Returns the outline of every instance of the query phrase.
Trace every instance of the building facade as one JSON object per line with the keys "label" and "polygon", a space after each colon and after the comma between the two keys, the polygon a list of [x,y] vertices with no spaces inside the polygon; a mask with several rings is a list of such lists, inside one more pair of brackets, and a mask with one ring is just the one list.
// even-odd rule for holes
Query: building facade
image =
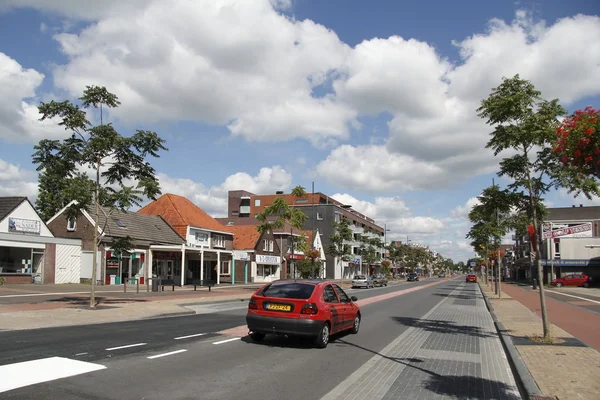
{"label": "building facade", "polygon": [[242,190],[228,192],[228,215],[226,220],[238,224],[242,224],[246,221],[251,221],[268,206],[277,198],[284,198],[288,204],[298,208],[307,216],[303,229],[312,232],[319,232],[321,244],[324,250],[331,243],[330,238],[335,232],[333,223],[345,218],[350,221],[350,227],[353,232],[353,239],[347,243],[351,246],[351,253],[345,257],[333,257],[325,253],[325,264],[324,271],[325,277],[331,279],[348,278],[357,273],[378,273],[384,252],[384,248],[378,248],[376,252],[378,262],[366,265],[361,254],[362,238],[378,238],[383,242],[385,232],[384,228],[376,224],[374,220],[353,209],[351,205],[346,205],[322,193],[308,193],[304,196],[299,198],[282,192],[266,195],[258,195]]}
{"label": "building facade", "polygon": [[26,197],[0,197],[0,280],[2,284],[29,283],[79,283],[80,277],[81,241],[56,238]]}

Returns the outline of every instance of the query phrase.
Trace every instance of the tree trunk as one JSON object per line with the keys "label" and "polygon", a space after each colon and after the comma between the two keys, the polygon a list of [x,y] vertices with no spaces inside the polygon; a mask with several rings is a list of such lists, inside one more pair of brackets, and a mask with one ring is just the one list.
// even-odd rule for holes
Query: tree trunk
{"label": "tree trunk", "polygon": [[97,268],[98,238],[99,216],[99,193],[100,171],[100,160],[98,160],[96,167],[96,181],[94,201],[95,203],[94,228],[93,241],[93,258],[91,286],[90,299],[90,307],[96,307],[95,295],[95,291]]}

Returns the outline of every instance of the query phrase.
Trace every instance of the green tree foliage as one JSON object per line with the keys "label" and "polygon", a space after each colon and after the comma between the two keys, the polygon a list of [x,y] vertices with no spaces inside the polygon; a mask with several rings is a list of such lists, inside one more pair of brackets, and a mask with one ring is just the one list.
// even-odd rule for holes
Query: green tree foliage
{"label": "green tree foliage", "polygon": [[325,249],[327,254],[335,258],[340,268],[341,274],[340,282],[343,282],[343,269],[342,258],[351,254],[351,247],[347,242],[351,241],[353,237],[353,233],[350,227],[350,222],[347,218],[343,217],[339,222],[333,221],[332,225],[334,229],[334,233],[330,237],[330,243]]}
{"label": "green tree foliage", "polygon": [[[123,136],[116,131],[112,124],[105,122],[105,112],[120,105],[117,96],[109,92],[105,87],[87,86],[80,98],[81,106],[68,101],[42,103],[38,107],[42,120],[58,118],[61,126],[71,133],[70,137],[61,141],[57,140],[41,140],[34,148],[33,161],[39,172],[39,198],[35,205],[43,217],[48,219],[73,200],[77,202],[66,211],[69,216],[75,215],[82,209],[93,210],[95,225],[92,276],[96,276],[97,260],[99,217],[102,206],[114,209],[126,210],[135,205],[140,206],[144,196],[153,200],[161,193],[155,170],[146,159],[150,157],[159,157],[159,151],[165,150],[164,141],[155,132],[140,130],[128,137]],[[87,118],[86,110],[99,112],[99,124],[93,125]],[[127,249],[131,247],[126,237],[113,244],[120,249]],[[96,279],[92,279],[90,306],[95,307],[95,287]],[[83,170],[88,169],[94,175],[91,179]]]}

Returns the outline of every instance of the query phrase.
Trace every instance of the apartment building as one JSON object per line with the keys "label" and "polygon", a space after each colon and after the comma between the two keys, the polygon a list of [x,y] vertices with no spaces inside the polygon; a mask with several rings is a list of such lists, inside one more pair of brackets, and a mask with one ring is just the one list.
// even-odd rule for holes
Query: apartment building
{"label": "apartment building", "polygon": [[383,242],[384,238],[384,228],[376,224],[374,220],[353,209],[352,205],[344,204],[320,192],[307,194],[300,198],[281,192],[270,194],[259,195],[243,190],[237,190],[228,192],[228,215],[220,221],[237,225],[248,224],[258,224],[255,217],[278,198],[284,198],[288,204],[298,208],[308,216],[303,227],[305,231],[318,232],[324,249],[331,243],[330,236],[334,234],[333,221],[338,222],[343,218],[349,219],[354,238],[348,243],[351,247],[351,254],[339,259],[326,254],[324,273],[326,278],[333,279],[338,279],[343,276],[347,278],[357,273],[376,273],[380,266],[380,262],[384,252],[383,248],[377,248],[377,262],[367,266],[363,261],[360,250],[362,244],[361,237],[378,238]]}

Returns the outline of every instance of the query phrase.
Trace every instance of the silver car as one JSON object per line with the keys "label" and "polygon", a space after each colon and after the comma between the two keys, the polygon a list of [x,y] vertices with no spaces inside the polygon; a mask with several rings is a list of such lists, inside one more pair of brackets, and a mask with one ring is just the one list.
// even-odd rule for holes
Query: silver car
{"label": "silver car", "polygon": [[352,281],[352,288],[360,288],[358,287],[372,288],[374,287],[374,283],[371,277],[364,275],[355,275]]}

